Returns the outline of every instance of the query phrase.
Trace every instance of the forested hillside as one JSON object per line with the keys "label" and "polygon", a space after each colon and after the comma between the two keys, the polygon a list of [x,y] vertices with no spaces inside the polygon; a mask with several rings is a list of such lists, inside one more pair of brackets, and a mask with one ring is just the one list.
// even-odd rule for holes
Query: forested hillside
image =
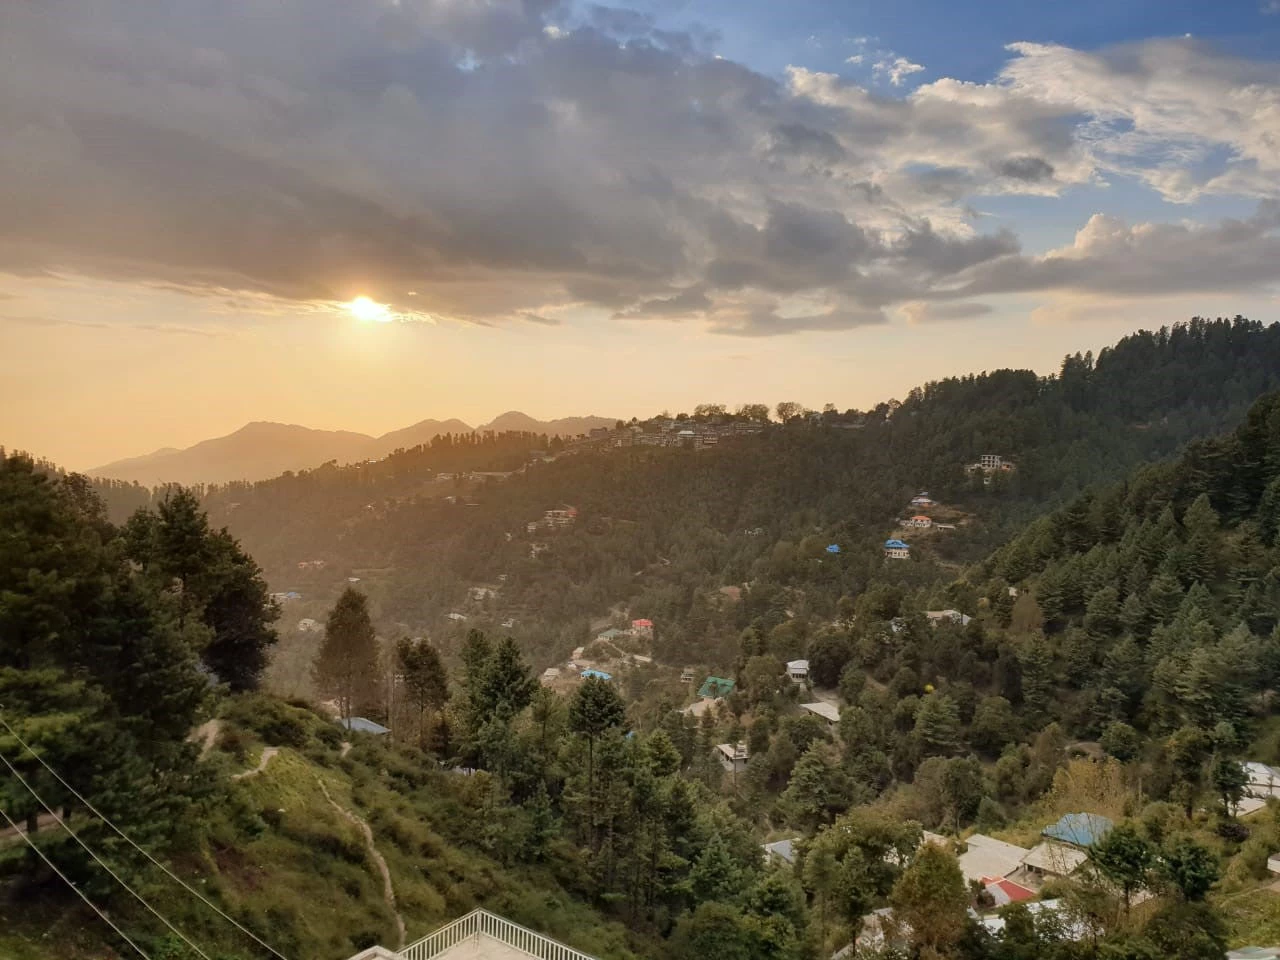
{"label": "forested hillside", "polygon": [[[1128,337],[1096,357],[1068,357],[1056,377],[1009,371],[945,380],[913,391],[900,403],[795,421],[703,450],[631,448],[562,453],[549,463],[537,458],[505,480],[458,478],[461,471],[511,471],[529,461],[529,451],[561,447],[533,435],[448,438],[364,466],[320,469],[263,483],[205,490],[202,501],[216,524],[226,523],[265,568],[274,589],[304,594],[284,612],[290,620],[319,615],[353,575],[372,599],[377,620],[389,632],[448,634],[446,614],[459,611],[491,629],[510,619],[538,661],[553,662],[588,637],[587,626],[616,606],[660,621],[670,645],[720,665],[748,618],[721,624],[703,608],[709,590],[751,582],[751,603],[768,604],[799,574],[806,581],[803,594],[786,598],[792,609],[825,616],[885,575],[879,547],[921,489],[955,510],[958,533],[919,538],[911,565],[887,575],[907,586],[953,578],[958,566],[979,560],[1042,509],[1143,463],[1171,455],[1184,443],[1236,424],[1255,397],[1280,386],[1280,328],[1238,320],[1192,323]],[[525,530],[547,508],[576,506],[580,522],[550,534]],[[1001,455],[1016,468],[984,479],[965,468],[984,453]],[[506,577],[492,602],[468,605],[469,587],[495,584]],[[822,552],[833,541],[844,550],[835,561]],[[323,560],[324,570],[298,563]],[[532,544],[550,547],[534,558]]]}
{"label": "forested hillside", "polygon": [[[20,456],[0,460],[0,754],[8,762],[0,807],[35,829],[35,845],[159,957],[198,957],[108,878],[46,813],[66,809],[71,827],[217,960],[266,956],[252,941],[182,893],[106,825],[99,812],[286,955],[342,958],[373,941],[392,946],[482,903],[602,957],[820,960],[853,943],[849,956],[1091,960],[1223,957],[1225,946],[1280,940],[1280,898],[1268,888],[1267,857],[1280,848],[1280,804],[1253,799],[1243,761],[1280,765],[1275,699],[1280,662],[1280,393],[1247,405],[1242,395],[1280,370],[1275,329],[1240,322],[1141,335],[1031,385],[1014,372],[937,384],[877,412],[798,420],[709,448],[570,452],[503,480],[437,479],[447,458],[525,463],[526,437],[452,439],[359,469],[332,468],[231,490],[166,493],[117,526],[85,480],[46,472]],[[26,960],[85,960],[125,955],[125,947],[12,831],[0,840],[0,948]],[[977,830],[1030,857],[1049,824],[1081,813],[1106,826],[1072,869],[1038,874],[1015,859],[1004,868],[1033,904],[997,909],[987,872],[965,865]],[[332,715],[370,717],[391,728],[381,740],[342,729]],[[289,705],[255,689],[289,678],[306,698]],[[963,469],[988,451],[1012,459],[1013,471]],[[911,539],[909,559],[885,556],[887,535]],[[935,526],[898,527],[910,509],[927,511]],[[580,676],[579,666],[606,658],[614,676]],[[260,560],[277,591],[296,586],[301,598],[269,599]],[[760,843],[787,840],[788,857],[762,857]],[[1195,440],[1201,430],[1235,419],[1233,433]],[[384,865],[395,897],[378,894]],[[726,682],[694,693],[709,672]],[[930,504],[907,505],[927,485]]]}

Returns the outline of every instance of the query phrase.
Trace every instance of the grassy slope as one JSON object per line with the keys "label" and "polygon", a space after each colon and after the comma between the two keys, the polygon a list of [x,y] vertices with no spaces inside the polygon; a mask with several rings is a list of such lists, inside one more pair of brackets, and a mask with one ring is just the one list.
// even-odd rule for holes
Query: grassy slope
{"label": "grassy slope", "polygon": [[[265,704],[288,722],[274,730],[252,732],[229,717],[218,748],[206,758],[224,779],[257,763],[261,738],[283,747],[262,773],[228,783],[228,793],[204,815],[208,833],[199,848],[173,859],[173,868],[288,957],[342,960],[373,942],[395,947],[395,919],[384,900],[381,877],[367,852],[362,833],[326,800],[318,780],[323,778],[334,800],[370,823],[379,853],[386,859],[409,943],[480,904],[606,960],[631,960],[630,934],[577,899],[566,885],[577,873],[570,853],[561,850],[545,865],[505,866],[461,839],[478,835],[484,777],[462,778],[428,768],[415,752],[361,737],[343,758],[334,727],[306,712],[263,698],[252,699],[254,710]],[[0,956],[6,960],[85,960],[117,956],[104,945],[100,921],[73,906],[63,890],[52,884],[46,892],[21,905],[0,899]],[[154,870],[158,877],[142,881],[146,897],[218,960],[241,960],[266,954]],[[121,904],[113,914],[133,933],[153,928]],[[249,711],[232,709],[241,720]]]}

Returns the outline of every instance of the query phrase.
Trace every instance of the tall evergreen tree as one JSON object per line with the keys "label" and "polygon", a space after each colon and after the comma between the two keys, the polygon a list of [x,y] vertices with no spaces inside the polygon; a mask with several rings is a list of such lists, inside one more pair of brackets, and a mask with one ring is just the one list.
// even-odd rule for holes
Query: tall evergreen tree
{"label": "tall evergreen tree", "polygon": [[318,688],[326,695],[336,699],[341,718],[349,719],[357,709],[363,710],[377,702],[378,653],[374,628],[371,620],[365,595],[349,586],[339,598],[327,618],[324,637],[315,664],[315,678]]}

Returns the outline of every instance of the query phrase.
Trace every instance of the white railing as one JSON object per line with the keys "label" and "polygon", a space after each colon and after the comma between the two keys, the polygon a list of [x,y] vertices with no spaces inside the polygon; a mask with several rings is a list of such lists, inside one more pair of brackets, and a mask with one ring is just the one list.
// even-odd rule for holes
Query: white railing
{"label": "white railing", "polygon": [[432,960],[454,946],[472,938],[477,940],[483,934],[540,960],[596,960],[588,955],[552,939],[481,908],[478,908],[399,951],[399,956],[405,960]]}

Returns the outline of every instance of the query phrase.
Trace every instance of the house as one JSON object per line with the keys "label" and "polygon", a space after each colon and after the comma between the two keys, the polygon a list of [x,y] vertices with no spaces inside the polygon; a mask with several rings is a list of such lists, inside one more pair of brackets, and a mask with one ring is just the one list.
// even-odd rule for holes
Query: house
{"label": "house", "polygon": [[496,590],[490,587],[482,586],[474,586],[469,589],[469,595],[472,600],[478,602],[495,598],[497,594]]}
{"label": "house", "polygon": [[1036,891],[1006,878],[982,878],[983,890],[991,897],[995,907],[998,908],[1013,903],[1025,902],[1036,899],[1037,895]]}
{"label": "house", "polygon": [[786,666],[787,673],[792,683],[799,685],[807,682],[809,673],[809,660],[795,660],[787,663]]}
{"label": "house", "polygon": [[1246,775],[1245,793],[1250,796],[1264,799],[1270,797],[1280,797],[1280,769],[1256,761],[1241,764]]}
{"label": "house", "polygon": [[884,553],[886,558],[897,559],[909,559],[910,553],[910,549],[909,545],[899,539],[887,539],[884,545]]}
{"label": "house", "polygon": [[369,947],[352,956],[349,960],[402,960],[407,957],[416,960],[526,960],[532,958],[563,960],[596,960],[591,956],[481,908],[478,908],[395,952],[379,946]]}
{"label": "house", "polygon": [[605,681],[612,681],[612,675],[606,672],[592,668],[588,668],[581,671],[580,676],[584,679],[588,679],[593,678]]}
{"label": "house", "polygon": [[[1084,922],[1069,913],[1066,905],[1058,899],[1026,902],[1025,908],[1034,916],[1042,913],[1057,914],[1061,922],[1059,926],[1065,938],[1077,942],[1084,939],[1088,935],[1089,929]],[[990,935],[998,937],[1005,927],[1005,918],[997,914],[981,918],[979,921]]]}
{"label": "house", "polygon": [[466,615],[456,612],[452,612],[447,615],[448,620],[449,619],[456,622],[464,622],[468,619]]}
{"label": "house", "polygon": [[610,628],[597,635],[597,641],[611,642],[627,636],[625,631],[615,628]]}
{"label": "house", "polygon": [[680,682],[683,683],[689,684],[693,683],[696,677],[695,672],[690,668],[686,668],[681,672]]}
{"label": "house", "polygon": [[957,856],[961,871],[966,881],[983,881],[988,878],[998,878],[1007,876],[1017,870],[1029,852],[1026,848],[1007,843],[982,834],[974,834],[964,840],[965,850]]}
{"label": "house", "polygon": [[745,770],[749,759],[747,744],[741,742],[735,745],[724,743],[716,745],[715,750],[722,767],[728,772],[739,773]]}
{"label": "house", "polygon": [[543,686],[550,686],[561,677],[561,669],[554,667],[548,667],[543,673],[540,681]]}
{"label": "house", "polygon": [[362,717],[351,717],[338,720],[339,725],[350,731],[359,732],[379,736],[390,733],[390,729],[375,722]]}
{"label": "house", "polygon": [[708,676],[704,681],[698,692],[699,699],[716,700],[727,696],[733,691],[735,684],[733,680],[712,676]]}
{"label": "house", "polygon": [[312,618],[304,618],[298,621],[297,627],[298,631],[311,633],[324,631],[324,627],[321,623]]}
{"label": "house", "polygon": [[904,526],[925,529],[932,526],[933,522],[930,517],[923,515],[915,515],[902,522]]}
{"label": "house", "polygon": [[835,704],[819,701],[818,702],[806,703],[799,705],[802,709],[824,720],[831,726],[837,725],[840,720],[840,710]]}
{"label": "house", "polygon": [[1275,874],[1280,874],[1280,852],[1272,855],[1268,858],[1267,865],[1268,871]]}
{"label": "house", "polygon": [[654,630],[654,625],[652,620],[645,618],[632,620],[631,627],[631,632],[633,636],[648,639],[652,639]]}
{"label": "house", "polygon": [[799,838],[790,838],[761,845],[766,863],[775,862],[784,863],[788,865],[793,865],[795,861],[795,844],[799,842]]}
{"label": "house", "polygon": [[922,492],[910,500],[910,505],[917,508],[934,506],[935,502],[927,492]]}
{"label": "house", "polygon": [[507,618],[500,623],[501,627],[505,629],[510,629],[514,627],[517,621],[513,618]]}
{"label": "house", "polygon": [[935,626],[941,622],[948,621],[962,626],[966,626],[972,621],[972,617],[965,615],[958,611],[953,609],[947,609],[938,611],[926,611],[925,616],[929,620],[931,625]]}
{"label": "house", "polygon": [[1089,860],[1088,853],[1083,849],[1053,840],[1046,840],[1029,851],[1022,861],[1022,867],[1030,879],[1044,879],[1054,877],[1063,878],[1071,876]]}

